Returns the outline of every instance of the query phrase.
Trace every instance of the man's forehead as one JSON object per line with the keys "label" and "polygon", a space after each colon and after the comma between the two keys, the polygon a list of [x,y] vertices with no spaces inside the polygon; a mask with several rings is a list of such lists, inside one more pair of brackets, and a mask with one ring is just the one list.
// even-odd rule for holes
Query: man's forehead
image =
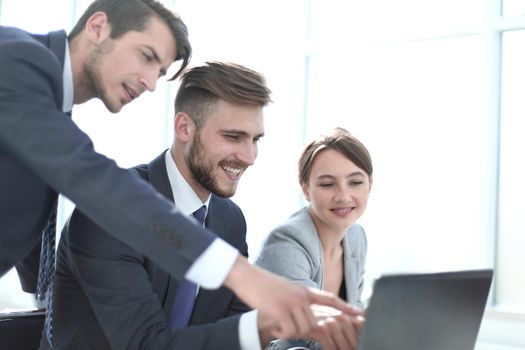
{"label": "man's forehead", "polygon": [[162,19],[156,16],[152,16],[143,31],[139,32],[139,36],[140,44],[144,46],[148,46],[153,49],[166,64],[167,65],[173,63],[177,55],[176,48],[176,39],[167,23]]}

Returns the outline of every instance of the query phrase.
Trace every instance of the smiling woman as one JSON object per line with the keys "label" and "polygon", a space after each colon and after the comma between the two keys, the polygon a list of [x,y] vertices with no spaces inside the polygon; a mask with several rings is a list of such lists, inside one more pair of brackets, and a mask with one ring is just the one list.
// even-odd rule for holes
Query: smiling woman
{"label": "smiling woman", "polygon": [[[299,161],[299,182],[306,200],[311,203],[294,214],[284,223],[272,231],[265,242],[255,263],[262,267],[300,284],[334,293],[353,305],[364,306],[361,297],[364,285],[364,273],[367,242],[363,228],[356,222],[365,211],[372,184],[373,167],[370,156],[364,145],[347,131],[337,127],[332,133],[314,140],[304,150]],[[307,341],[290,341],[282,340],[273,345],[275,349],[283,349],[307,343],[311,349],[317,349],[321,345]]]}
{"label": "smiling woman", "polygon": [[256,264],[294,281],[338,294],[348,302],[362,306],[361,295],[364,284],[364,264],[366,253],[366,238],[363,228],[355,223],[365,211],[372,184],[372,164],[370,156],[364,145],[343,128],[337,128],[330,134],[311,142],[304,150],[299,161],[299,182],[305,198],[311,204],[292,215],[290,219],[271,232],[264,244]]}

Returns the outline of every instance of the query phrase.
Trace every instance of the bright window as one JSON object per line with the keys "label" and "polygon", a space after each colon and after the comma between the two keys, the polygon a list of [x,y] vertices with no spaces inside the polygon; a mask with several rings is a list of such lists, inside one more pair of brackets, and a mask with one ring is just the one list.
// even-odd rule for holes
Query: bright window
{"label": "bright window", "polygon": [[374,277],[374,272],[381,273],[397,271],[467,269],[491,266],[491,203],[494,199],[481,190],[492,186],[490,169],[494,153],[487,150],[486,141],[490,124],[484,111],[482,84],[484,80],[482,65],[478,58],[481,53],[481,38],[477,35],[438,40],[410,42],[402,44],[353,48],[352,52],[336,52],[334,61],[334,52],[312,56],[307,122],[308,140],[327,127],[341,125],[360,138],[370,150],[375,165],[374,183],[367,211],[361,221],[369,235],[370,245],[368,267],[369,277]]}
{"label": "bright window", "polygon": [[503,4],[503,15],[506,16],[524,16],[525,14],[525,1],[521,0],[502,0]]}
{"label": "bright window", "polygon": [[497,266],[499,272],[497,282],[497,303],[509,310],[525,310],[525,272],[523,268],[525,261],[523,250],[525,246],[525,219],[522,202],[525,197],[525,169],[522,165],[523,153],[525,146],[525,84],[525,68],[523,64],[525,60],[525,30],[505,32],[503,40],[501,133],[500,197]]}

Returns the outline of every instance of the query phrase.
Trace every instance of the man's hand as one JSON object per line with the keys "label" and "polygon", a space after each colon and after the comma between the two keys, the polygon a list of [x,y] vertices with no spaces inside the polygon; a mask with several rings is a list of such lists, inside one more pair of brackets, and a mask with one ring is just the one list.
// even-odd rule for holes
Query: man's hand
{"label": "man's hand", "polygon": [[345,314],[335,309],[327,307],[314,305],[313,309],[317,319],[318,327],[312,332],[306,336],[306,338],[318,340],[322,345],[324,350],[353,350],[357,349],[358,339],[364,320],[362,313],[359,309],[355,309],[356,313],[353,315]]}
{"label": "man's hand", "polygon": [[[319,341],[324,350],[355,350],[357,347],[358,339],[364,320],[361,309],[355,308],[355,313],[352,315],[345,314],[338,310],[330,307],[318,305],[312,305],[311,308],[315,316],[317,325],[315,329],[310,333],[299,335],[295,338],[311,339]],[[262,312],[258,312],[258,327],[261,344],[261,348],[266,348],[273,338],[272,334],[272,330],[275,325],[273,321],[266,315]]]}
{"label": "man's hand", "polygon": [[308,288],[295,284],[260,268],[252,265],[243,257],[239,256],[224,284],[229,288],[242,300],[251,307],[258,310],[268,316],[276,324],[271,334],[277,338],[286,338],[299,337],[317,330],[317,321],[311,308],[312,304],[331,306],[346,315],[356,315],[356,309],[352,307],[331,293]]}

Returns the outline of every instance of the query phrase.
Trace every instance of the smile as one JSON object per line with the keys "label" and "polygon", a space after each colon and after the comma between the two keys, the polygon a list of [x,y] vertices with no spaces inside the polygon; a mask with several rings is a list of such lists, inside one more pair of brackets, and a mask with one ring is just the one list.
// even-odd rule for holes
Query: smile
{"label": "smile", "polygon": [[128,87],[129,86],[124,85],[124,88],[127,94],[129,102],[130,102],[136,98],[138,97],[138,95],[135,91]]}
{"label": "smile", "polygon": [[354,208],[350,207],[344,207],[340,208],[335,208],[330,210],[335,214],[339,216],[344,216],[348,215],[352,212]]}
{"label": "smile", "polygon": [[224,170],[228,173],[229,173],[236,176],[240,174],[242,170],[243,169],[237,168],[235,168],[228,166],[223,165],[222,168]]}

